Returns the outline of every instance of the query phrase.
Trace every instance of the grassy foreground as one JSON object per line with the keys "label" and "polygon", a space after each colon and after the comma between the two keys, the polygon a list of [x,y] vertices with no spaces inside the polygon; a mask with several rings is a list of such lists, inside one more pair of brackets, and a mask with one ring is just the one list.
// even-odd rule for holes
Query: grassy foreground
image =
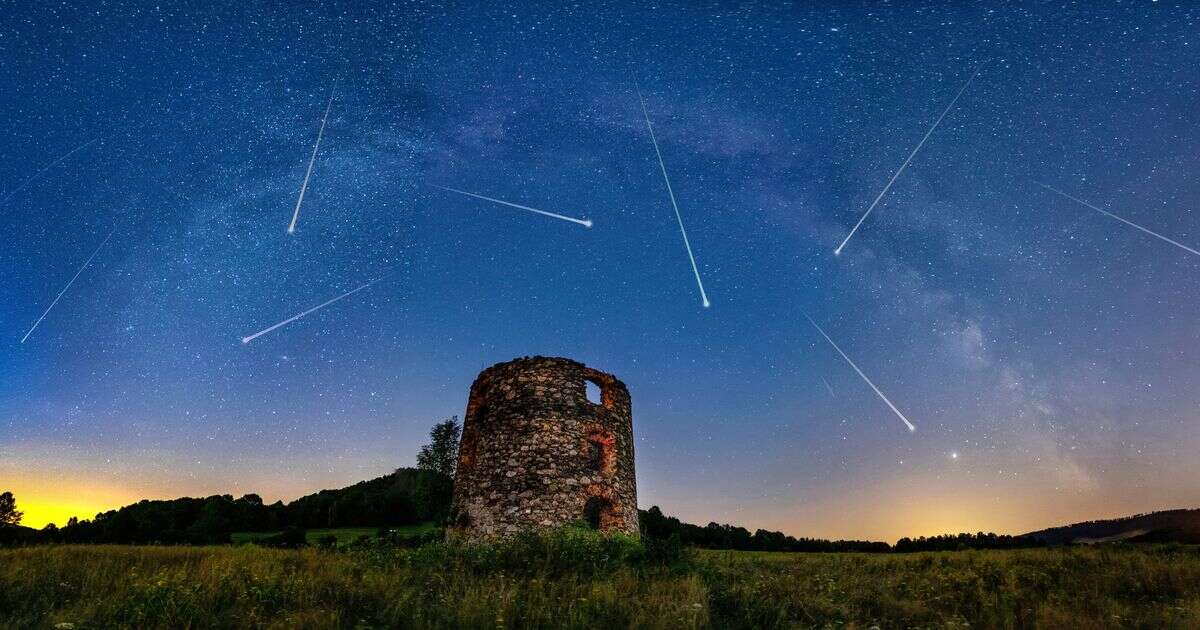
{"label": "grassy foreground", "polygon": [[650,628],[867,627],[1085,627],[1200,628],[1200,549],[1192,547],[1111,547],[879,555],[701,552],[683,555],[643,548],[632,541],[561,532],[495,547],[463,548],[437,543],[410,550],[360,544],[344,551],[267,549],[251,546],[197,547],[44,546],[0,551],[0,628],[55,627],[207,628],[214,627],[319,628],[645,627]]}

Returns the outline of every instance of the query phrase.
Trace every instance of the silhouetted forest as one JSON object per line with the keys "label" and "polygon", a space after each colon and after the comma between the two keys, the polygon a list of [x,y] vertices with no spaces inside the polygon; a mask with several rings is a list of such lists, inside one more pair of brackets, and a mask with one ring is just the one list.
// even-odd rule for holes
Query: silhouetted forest
{"label": "silhouetted forest", "polygon": [[885,552],[890,550],[890,546],[884,542],[809,539],[792,537],[781,532],[759,529],[752,533],[743,527],[711,522],[704,527],[682,522],[677,518],[664,515],[656,505],[646,510],[639,511],[643,536],[658,539],[666,539],[676,536],[682,545],[714,549],[773,551],[810,551],[833,552],[855,551],[872,552]]}
{"label": "silhouetted forest", "polygon": [[[454,480],[437,470],[402,468],[393,473],[341,489],[320,491],[288,503],[264,504],[259,495],[251,494],[235,499],[230,495],[145,501],[96,515],[93,520],[71,520],[61,529],[51,525],[39,531],[21,526],[11,494],[4,493],[10,522],[0,523],[0,544],[77,543],[158,544],[228,544],[232,532],[286,532],[279,536],[281,546],[303,545],[305,529],[352,527],[389,527],[443,521],[448,513]],[[752,533],[744,527],[712,522],[703,526],[683,522],[655,506],[639,512],[643,538],[718,550],[805,552],[865,552],[872,553],[1027,548],[1070,543],[1084,535],[1105,536],[1129,532],[1125,542],[1200,542],[1200,530],[1196,525],[1200,510],[1175,510],[1104,521],[1094,521],[1017,536],[978,532],[901,539],[893,546],[885,542],[797,538],[780,532],[758,529]],[[274,544],[271,539],[263,539],[262,544]]]}
{"label": "silhouetted forest", "polygon": [[663,539],[677,537],[682,545],[707,548],[752,551],[814,552],[866,552],[870,553],[1025,548],[1046,546],[1044,542],[1023,537],[980,532],[975,534],[966,533],[941,535],[932,537],[902,538],[894,546],[884,542],[798,538],[776,531],[756,530],[752,535],[747,528],[711,522],[705,527],[682,522],[674,517],[666,516],[655,506],[640,512],[642,534],[648,538]]}
{"label": "silhouetted forest", "polygon": [[391,474],[336,490],[324,490],[287,503],[265,504],[257,494],[248,494],[235,500],[232,495],[216,495],[204,498],[182,498],[170,500],[148,500],[99,514],[92,520],[71,520],[62,528],[49,527],[35,532],[22,527],[18,542],[114,543],[125,544],[216,544],[229,542],[231,533],[362,526],[395,526],[442,520],[448,511],[453,482],[447,475],[431,470],[401,468]]}

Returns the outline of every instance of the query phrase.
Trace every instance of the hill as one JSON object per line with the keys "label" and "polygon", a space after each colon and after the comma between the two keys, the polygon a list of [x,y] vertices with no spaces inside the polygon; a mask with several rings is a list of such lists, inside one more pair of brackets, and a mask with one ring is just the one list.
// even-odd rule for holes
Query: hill
{"label": "hill", "polygon": [[1114,519],[1089,521],[1026,533],[1022,537],[1053,545],[1066,544],[1083,544],[1124,540],[1132,542],[1195,542],[1200,540],[1200,509],[1176,509],[1149,513]]}

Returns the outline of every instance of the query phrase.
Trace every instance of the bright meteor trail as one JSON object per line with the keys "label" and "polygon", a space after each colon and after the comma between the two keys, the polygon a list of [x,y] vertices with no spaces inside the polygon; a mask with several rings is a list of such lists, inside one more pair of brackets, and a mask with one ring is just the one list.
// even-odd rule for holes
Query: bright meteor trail
{"label": "bright meteor trail", "polygon": [[822,376],[823,377],[819,377],[822,382],[829,393],[831,397],[837,397],[833,389],[826,379]]}
{"label": "bright meteor trail", "polygon": [[328,115],[330,111],[334,95],[334,89],[331,90],[326,109],[321,121],[319,132],[307,167],[306,174],[301,187],[291,222],[287,230],[289,234],[294,233],[300,210],[302,203],[322,138]]}
{"label": "bright meteor trail", "polygon": [[915,427],[892,403],[884,394],[858,367],[838,346],[812,318],[805,315],[808,320],[835,350],[859,375],[903,422],[911,433],[915,431]]}
{"label": "bright meteor trail", "polygon": [[711,304],[705,292],[698,269],[673,191],[665,168],[665,164],[661,155],[642,95],[639,90],[638,96],[644,116],[666,185],[682,236],[702,299],[703,308],[709,308]]}
{"label": "bright meteor trail", "polygon": [[0,200],[0,204],[5,203],[22,190],[54,167],[61,163],[75,153],[87,147],[96,142],[100,138],[96,138],[71,150],[36,173],[6,195]]}
{"label": "bright meteor trail", "polygon": [[242,338],[242,343],[247,344],[251,341],[263,335],[302,318],[311,313],[330,305],[371,286],[384,278],[384,275],[354,289],[318,305],[251,335]]}
{"label": "bright meteor trail", "polygon": [[20,341],[23,344],[71,286],[89,264],[109,240],[115,231],[114,229],[94,251],[67,284],[63,288],[60,292]]}
{"label": "bright meteor trail", "polygon": [[954,106],[959,98],[971,83],[978,75],[980,71],[976,71],[960,89],[946,108],[929,129],[925,135],[870,205],[851,231],[834,251],[835,255],[839,255],[846,244],[859,228],[899,176],[909,164],[944,118]]}
{"label": "bright meteor trail", "polygon": [[1037,182],[1043,187],[1062,196],[1135,228],[1143,232],[1182,249],[1192,254],[1200,256],[1200,251],[1196,250],[1150,230],[1125,219],[1102,209],[1088,202],[1068,194],[1058,189],[1043,183]]}
{"label": "bright meteor trail", "polygon": [[480,199],[515,208],[570,222],[589,228],[593,225],[591,219],[578,219],[551,212],[541,210],[473,193],[456,189],[433,184],[428,184],[436,188]]}

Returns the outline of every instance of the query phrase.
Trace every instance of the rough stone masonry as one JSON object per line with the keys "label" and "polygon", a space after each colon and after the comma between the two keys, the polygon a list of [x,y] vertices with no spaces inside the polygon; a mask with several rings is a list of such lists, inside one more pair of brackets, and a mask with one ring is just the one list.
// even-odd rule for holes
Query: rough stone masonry
{"label": "rough stone masonry", "polygon": [[[492,366],[480,373],[472,386],[463,425],[451,515],[450,535],[478,541],[508,535],[524,529],[549,527],[578,522],[603,531],[639,535],[630,395],[625,385],[614,376],[565,358],[527,357]],[[588,401],[586,383],[594,383],[599,389],[599,402]]]}

